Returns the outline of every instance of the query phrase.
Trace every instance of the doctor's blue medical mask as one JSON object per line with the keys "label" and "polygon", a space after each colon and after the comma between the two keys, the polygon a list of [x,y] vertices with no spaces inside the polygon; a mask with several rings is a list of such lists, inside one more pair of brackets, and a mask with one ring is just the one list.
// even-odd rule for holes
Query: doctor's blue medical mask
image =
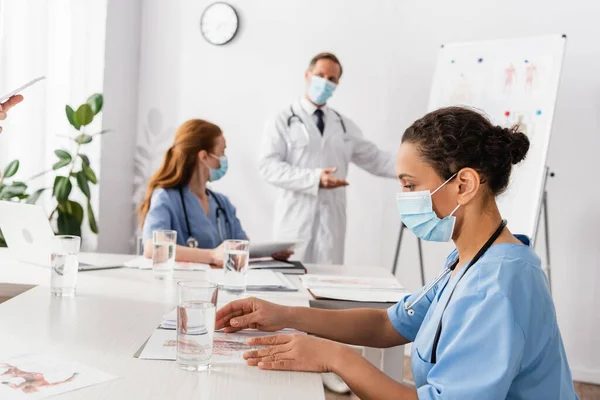
{"label": "doctor's blue medical mask", "polygon": [[336,87],[336,84],[324,78],[312,74],[308,89],[308,95],[311,101],[315,104],[320,105],[324,105],[327,101],[332,95]]}
{"label": "doctor's blue medical mask", "polygon": [[460,206],[460,204],[452,211],[450,215],[440,219],[433,210],[432,201],[432,195],[438,191],[458,174],[456,173],[441,185],[432,193],[428,190],[415,192],[402,192],[397,194],[397,206],[402,222],[419,238],[426,241],[445,242],[449,241],[452,237],[456,220],[453,215]]}
{"label": "doctor's blue medical mask", "polygon": [[211,182],[216,181],[222,178],[226,173],[228,169],[228,160],[226,156],[224,155],[220,156],[220,157],[213,154],[208,154],[212,157],[218,159],[220,164],[219,168],[215,169],[209,167],[210,174],[209,177],[209,181]]}

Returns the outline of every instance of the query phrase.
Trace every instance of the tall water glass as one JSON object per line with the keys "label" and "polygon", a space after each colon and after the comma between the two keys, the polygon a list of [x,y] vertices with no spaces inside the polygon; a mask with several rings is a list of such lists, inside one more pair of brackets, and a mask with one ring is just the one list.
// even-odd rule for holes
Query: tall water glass
{"label": "tall water glass", "polygon": [[213,283],[200,281],[183,281],[178,283],[179,299],[177,314],[177,362],[181,369],[192,371],[199,371],[209,369],[212,355],[218,293],[218,285]]}
{"label": "tall water glass", "polygon": [[162,280],[171,278],[175,264],[175,256],[177,237],[177,232],[172,230],[161,230],[153,232],[152,270],[155,278]]}
{"label": "tall water glass", "polygon": [[236,294],[242,294],[246,291],[248,263],[249,261],[249,241],[245,240],[226,240],[224,243],[224,256],[223,260],[224,276],[223,289],[229,293]]}
{"label": "tall water glass", "polygon": [[51,294],[57,296],[75,296],[78,270],[78,255],[80,248],[81,240],[79,236],[61,235],[53,238],[51,248],[52,248],[51,259]]}

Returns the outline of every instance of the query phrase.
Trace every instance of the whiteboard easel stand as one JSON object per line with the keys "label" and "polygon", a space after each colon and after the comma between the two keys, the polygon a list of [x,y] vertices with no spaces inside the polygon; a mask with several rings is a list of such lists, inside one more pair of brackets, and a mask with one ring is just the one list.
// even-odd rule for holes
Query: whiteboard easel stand
{"label": "whiteboard easel stand", "polygon": [[[542,202],[538,216],[538,220],[536,226],[536,232],[542,218],[542,213],[543,211],[544,229],[545,248],[546,256],[546,271],[550,293],[552,294],[551,264],[550,259],[550,246],[549,229],[548,206],[548,193],[546,188],[548,177],[554,177],[555,173],[551,171],[547,165],[546,167],[546,173],[543,186],[543,191]],[[535,235],[533,240],[534,248],[537,241],[537,235]]]}
{"label": "whiteboard easel stand", "polygon": [[[401,221],[401,225],[397,242],[393,264],[392,270],[392,274],[395,276],[397,268],[397,264],[398,262],[402,239],[404,230],[405,230],[405,226]],[[426,285],[425,284],[425,276],[423,258],[422,247],[422,243],[421,239],[417,238],[418,249],[420,269],[421,278],[422,286]]]}

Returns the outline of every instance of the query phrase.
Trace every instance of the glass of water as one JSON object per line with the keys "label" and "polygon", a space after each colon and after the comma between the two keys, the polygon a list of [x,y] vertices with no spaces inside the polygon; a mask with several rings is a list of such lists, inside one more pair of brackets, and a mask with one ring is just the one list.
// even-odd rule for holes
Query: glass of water
{"label": "glass of water", "polygon": [[179,300],[177,311],[177,362],[181,369],[192,371],[201,371],[209,368],[213,350],[213,342],[215,325],[218,290],[217,284],[203,281],[184,281],[178,282]]}
{"label": "glass of water", "polygon": [[248,267],[249,257],[249,241],[245,240],[226,240],[224,243],[224,256],[223,260],[224,276],[223,289],[229,293],[236,294],[243,294],[246,290],[246,275]]}
{"label": "glass of water", "polygon": [[169,279],[172,275],[175,263],[175,256],[177,236],[177,232],[172,230],[153,231],[153,241],[152,264],[153,275],[157,279]]}
{"label": "glass of water", "polygon": [[51,265],[51,294],[57,296],[75,296],[78,270],[78,254],[80,249],[81,239],[77,236],[61,235],[53,238],[52,242]]}

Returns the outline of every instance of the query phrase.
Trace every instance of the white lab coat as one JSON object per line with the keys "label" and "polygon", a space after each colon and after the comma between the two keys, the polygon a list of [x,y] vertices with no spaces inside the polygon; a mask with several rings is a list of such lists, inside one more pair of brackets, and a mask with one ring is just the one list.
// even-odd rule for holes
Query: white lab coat
{"label": "white lab coat", "polygon": [[336,167],[335,177],[346,179],[350,161],[374,175],[395,178],[395,156],[391,153],[382,151],[373,143],[365,139],[359,127],[345,116],[341,116],[346,128],[345,134],[339,117],[332,109],[325,107],[325,130],[322,136],[312,117],[305,112],[299,100],[292,104],[293,110],[304,122],[308,137],[297,118],[291,119],[291,127],[287,127],[291,112],[289,106],[266,124],[260,152],[259,171],[264,180],[278,188],[274,214],[274,240],[302,239],[302,244],[296,248],[294,258],[307,263],[332,264],[343,264],[346,224],[346,188],[327,189],[319,188],[321,172],[323,168]]}

